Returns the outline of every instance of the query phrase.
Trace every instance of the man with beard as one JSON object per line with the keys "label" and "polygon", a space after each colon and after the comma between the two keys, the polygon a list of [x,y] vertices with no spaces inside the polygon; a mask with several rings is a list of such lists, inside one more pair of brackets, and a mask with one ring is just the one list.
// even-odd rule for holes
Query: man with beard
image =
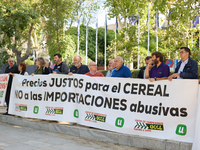
{"label": "man with beard", "polygon": [[76,74],[84,74],[88,72],[89,72],[89,70],[88,66],[84,65],[82,65],[81,61],[81,57],[79,56],[75,56],[74,59],[74,65],[70,68],[70,72],[69,75],[72,75],[73,73]]}
{"label": "man with beard", "polygon": [[67,63],[66,65],[63,61],[62,63],[62,58],[61,54],[56,54],[54,55],[54,59],[55,65],[53,71],[54,74],[68,74],[69,72],[69,67],[67,65]]}
{"label": "man with beard", "polygon": [[108,69],[109,69],[106,75],[106,77],[111,77],[114,67],[114,59],[113,59],[109,61]]}
{"label": "man with beard", "polygon": [[[156,52],[152,53],[152,62],[151,60],[147,66],[145,73],[145,79],[151,78],[148,80],[151,82],[159,80],[163,80],[168,79],[168,77],[170,74],[170,70],[168,66],[163,62],[163,55],[159,52]],[[154,65],[151,69],[151,67],[154,63]]]}

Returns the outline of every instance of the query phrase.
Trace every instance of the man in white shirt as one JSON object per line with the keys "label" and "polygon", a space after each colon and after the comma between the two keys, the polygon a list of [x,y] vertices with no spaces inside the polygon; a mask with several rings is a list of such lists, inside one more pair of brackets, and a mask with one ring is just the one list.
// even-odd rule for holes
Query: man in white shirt
{"label": "man in white shirt", "polygon": [[176,68],[174,74],[173,74],[167,78],[170,80],[171,82],[173,78],[182,79],[198,79],[198,67],[196,61],[191,59],[190,57],[191,53],[189,48],[187,47],[181,47],[180,50],[179,54],[180,54],[181,61],[178,63]]}

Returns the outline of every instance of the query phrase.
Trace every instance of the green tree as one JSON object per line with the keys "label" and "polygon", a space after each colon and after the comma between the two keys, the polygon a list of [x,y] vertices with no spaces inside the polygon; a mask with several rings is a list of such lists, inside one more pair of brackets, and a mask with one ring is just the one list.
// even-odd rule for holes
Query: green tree
{"label": "green tree", "polygon": [[42,0],[40,4],[41,9],[41,13],[43,24],[43,30],[46,36],[46,47],[47,45],[49,52],[49,54],[52,58],[53,54],[58,53],[64,54],[66,49],[67,44],[67,38],[66,40],[64,34],[63,29],[65,20],[69,19],[71,17],[71,13],[73,9],[74,0]]}
{"label": "green tree", "polygon": [[[34,3],[29,2],[31,3],[24,2],[20,0],[7,0],[9,1],[4,1],[0,2],[0,34],[3,34],[3,38],[0,47],[2,46],[6,46],[6,48],[12,50],[13,53],[15,53],[17,60],[17,64],[23,61],[28,58],[31,46],[31,33],[33,28],[34,22],[37,18],[37,13],[35,9],[37,5]],[[27,48],[24,56],[20,55],[22,54],[22,44],[24,43],[27,42]]]}
{"label": "green tree", "polygon": [[[88,32],[88,56],[91,60],[95,61],[96,47],[96,29],[94,29],[91,27],[89,27]],[[104,56],[105,38],[105,29],[101,28],[99,28],[98,31],[98,45],[97,43],[98,49],[98,63],[97,61],[98,66],[100,66],[104,64]],[[79,45],[80,43],[80,53],[83,55],[85,55],[86,45],[86,26],[82,25],[80,27]],[[76,50],[77,48],[77,28],[75,27],[69,28],[66,32],[67,35],[71,35],[73,38],[73,40],[76,45]],[[108,46],[110,45],[112,40],[113,40],[115,35],[114,31],[110,30],[107,30],[107,34],[106,45]]]}

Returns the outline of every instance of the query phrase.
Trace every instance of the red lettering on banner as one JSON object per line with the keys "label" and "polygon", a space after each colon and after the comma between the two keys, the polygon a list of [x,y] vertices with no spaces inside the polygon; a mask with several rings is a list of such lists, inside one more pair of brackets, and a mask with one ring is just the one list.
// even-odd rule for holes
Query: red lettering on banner
{"label": "red lettering on banner", "polygon": [[0,79],[0,81],[8,81],[8,76],[1,76]]}
{"label": "red lettering on banner", "polygon": [[7,85],[7,83],[0,83],[0,89],[5,89]]}

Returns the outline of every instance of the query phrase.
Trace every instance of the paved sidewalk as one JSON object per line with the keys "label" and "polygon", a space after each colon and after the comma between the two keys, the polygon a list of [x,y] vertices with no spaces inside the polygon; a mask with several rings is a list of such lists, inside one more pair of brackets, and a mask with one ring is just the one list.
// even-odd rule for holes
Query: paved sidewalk
{"label": "paved sidewalk", "polygon": [[51,132],[39,130],[27,127],[12,125],[0,122],[0,150],[15,150],[13,149],[20,150],[72,150],[94,150],[98,149],[109,150],[142,150],[144,149],[135,148],[127,146],[124,146],[106,142],[104,142],[93,140],[67,135]]}

